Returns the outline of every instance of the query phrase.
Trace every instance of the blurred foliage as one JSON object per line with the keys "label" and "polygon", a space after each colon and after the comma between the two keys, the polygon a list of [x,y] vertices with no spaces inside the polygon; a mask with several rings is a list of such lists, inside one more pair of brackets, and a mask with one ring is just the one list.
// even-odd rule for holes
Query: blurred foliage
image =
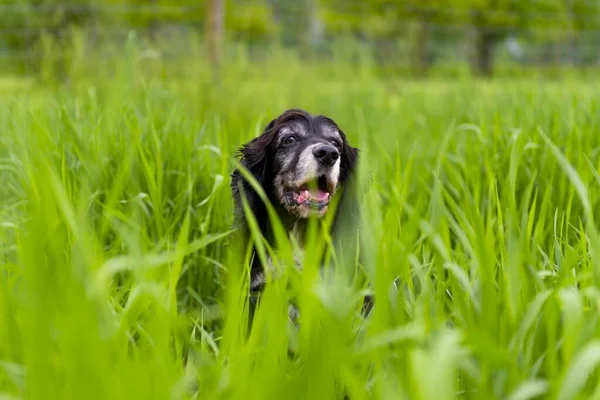
{"label": "blurred foliage", "polygon": [[262,42],[274,40],[276,36],[280,31],[280,24],[274,22],[273,9],[265,2],[253,0],[255,1],[246,1],[241,4],[237,5],[227,12],[225,16],[225,23],[228,28],[233,27],[230,31],[231,37],[235,40],[240,40],[252,42]]}
{"label": "blurred foliage", "polygon": [[[496,44],[509,36],[538,37],[542,40],[550,39],[555,43],[567,41],[577,48],[595,47],[600,41],[600,0],[543,0],[531,1],[509,0],[226,0],[222,0],[225,10],[224,19],[225,33],[227,41],[255,45],[281,45],[303,49],[318,49],[330,43],[348,38],[360,42],[370,44],[376,56],[385,59],[397,52],[397,41],[403,41],[410,47],[411,61],[421,74],[432,67],[429,44],[435,34],[430,27],[436,25],[458,27],[462,33],[435,37],[436,41],[451,46],[468,45],[472,47],[473,68],[483,73],[490,73]],[[36,48],[42,37],[48,35],[58,41],[68,40],[69,27],[76,26],[87,28],[94,37],[118,36],[118,32],[134,29],[154,41],[166,31],[178,31],[186,29],[202,34],[206,18],[206,0],[191,3],[187,0],[103,0],[95,2],[88,0],[17,0],[7,4],[1,4],[0,21],[0,49],[18,52],[29,51]],[[577,36],[585,31],[587,40]]]}

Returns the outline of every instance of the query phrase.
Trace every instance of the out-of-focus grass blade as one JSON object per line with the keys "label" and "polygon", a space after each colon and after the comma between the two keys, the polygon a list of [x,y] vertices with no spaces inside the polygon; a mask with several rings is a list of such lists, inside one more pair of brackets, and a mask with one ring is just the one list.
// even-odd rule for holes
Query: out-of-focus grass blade
{"label": "out-of-focus grass blade", "polygon": [[523,344],[523,340],[529,329],[532,328],[540,317],[542,308],[548,299],[552,294],[552,290],[547,290],[538,294],[530,303],[522,319],[517,332],[511,341],[511,346],[518,350]]}
{"label": "out-of-focus grass blade", "polygon": [[416,323],[412,323],[407,325],[374,334],[365,341],[356,352],[357,355],[361,355],[381,348],[388,345],[406,340],[418,339],[424,334],[424,328]]}
{"label": "out-of-focus grass blade", "polygon": [[594,282],[598,287],[600,284],[600,236],[594,225],[594,219],[588,191],[585,185],[579,176],[576,170],[558,148],[543,131],[540,127],[538,131],[549,147],[562,168],[569,178],[570,182],[574,185],[582,205],[583,205],[586,222],[586,231],[589,238],[590,247],[593,257],[592,265],[593,269]]}
{"label": "out-of-focus grass blade", "polygon": [[[419,395],[418,398],[436,400],[446,399],[448,400],[457,398],[455,385],[456,379],[455,380],[458,357],[462,355],[459,343],[460,339],[460,335],[456,332],[452,331],[442,331],[440,335],[434,338],[434,342],[428,348],[416,347],[411,352],[411,356],[413,377],[416,381]],[[432,383],[432,377],[435,377],[435,384]]]}
{"label": "out-of-focus grass blade", "polygon": [[192,242],[182,250],[178,251],[168,251],[152,254],[146,254],[138,257],[134,256],[120,256],[109,259],[99,269],[96,274],[96,280],[104,282],[117,272],[128,270],[132,270],[158,267],[175,261],[182,257],[195,252],[209,245],[226,237],[231,234],[232,230],[218,234],[210,234],[203,237]]}
{"label": "out-of-focus grass blade", "polygon": [[[287,238],[282,222],[259,182],[254,177],[244,166],[237,162],[236,166],[238,170],[259,196],[265,205],[270,219],[279,250],[282,252],[282,257],[287,260],[293,260],[290,242],[283,239]],[[249,209],[245,211],[248,216]]]}
{"label": "out-of-focus grass blade", "polygon": [[20,390],[24,390],[26,381],[26,369],[21,365],[17,364],[13,362],[5,361],[0,361],[0,369],[3,370],[6,375],[10,380],[12,384],[16,386]]}
{"label": "out-of-focus grass blade", "polygon": [[570,400],[576,398],[586,383],[589,377],[600,364],[600,340],[594,340],[581,348],[569,366],[564,377],[560,383],[557,398],[559,400]]}
{"label": "out-of-focus grass blade", "polygon": [[507,400],[526,400],[533,399],[537,398],[546,394],[549,389],[550,385],[546,380],[538,379],[534,379],[522,383],[508,396]]}

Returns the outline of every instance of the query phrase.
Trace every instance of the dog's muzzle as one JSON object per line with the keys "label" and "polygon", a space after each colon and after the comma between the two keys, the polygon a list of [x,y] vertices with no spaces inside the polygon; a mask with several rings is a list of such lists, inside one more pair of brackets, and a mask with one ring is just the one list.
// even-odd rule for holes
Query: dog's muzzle
{"label": "dog's muzzle", "polygon": [[295,188],[289,188],[286,191],[286,200],[289,206],[305,206],[309,208],[319,210],[328,205],[331,194],[335,189],[334,185],[327,181],[326,177],[323,175],[315,179],[311,179]]}
{"label": "dog's muzzle", "polygon": [[280,182],[280,198],[288,210],[302,217],[306,217],[317,214],[322,215],[327,211],[331,198],[337,189],[340,171],[341,155],[339,149],[327,142],[319,142],[304,148],[294,166],[292,173],[282,178]]}

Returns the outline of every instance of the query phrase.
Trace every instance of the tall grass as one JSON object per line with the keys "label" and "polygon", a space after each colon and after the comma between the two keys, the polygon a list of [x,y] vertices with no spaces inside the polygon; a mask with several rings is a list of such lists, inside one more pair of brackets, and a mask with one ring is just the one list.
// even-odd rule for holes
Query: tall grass
{"label": "tall grass", "polygon": [[[600,174],[597,95],[592,85],[576,82],[548,84],[531,81],[408,82],[376,79],[367,66],[355,70],[341,64],[308,66],[276,56],[257,67],[245,63],[225,65],[218,81],[193,57],[174,74],[160,61],[140,61],[131,48],[106,77],[101,66],[76,73],[69,85],[0,97],[0,271],[0,388],[5,398],[144,398],[349,398],[461,399],[599,398],[600,326],[600,279],[598,221]],[[232,210],[228,181],[236,148],[260,132],[268,121],[290,106],[333,117],[360,151],[361,221],[359,254],[339,254],[348,269],[361,271],[369,285],[349,279],[320,279],[313,256],[323,241],[313,241],[303,275],[284,267],[284,278],[269,285],[248,335],[243,266],[230,250]],[[365,289],[373,292],[377,303],[368,319],[360,315],[360,301]],[[287,321],[287,302],[292,296],[300,307],[299,329]],[[284,252],[280,266],[290,266]]]}

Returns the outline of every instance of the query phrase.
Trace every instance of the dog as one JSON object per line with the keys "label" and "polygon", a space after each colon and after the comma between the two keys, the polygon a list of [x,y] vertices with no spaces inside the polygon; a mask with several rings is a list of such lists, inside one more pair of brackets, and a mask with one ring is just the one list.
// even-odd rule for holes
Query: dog
{"label": "dog", "polygon": [[[268,123],[261,134],[239,148],[237,154],[239,162],[261,187],[287,232],[301,245],[309,219],[323,219],[331,208],[333,200],[338,200],[331,226],[331,237],[358,227],[358,206],[352,185],[358,161],[359,149],[350,145],[345,134],[334,120],[324,115],[314,115],[300,109],[288,109]],[[234,226],[246,247],[250,238],[250,232],[242,201],[242,195],[256,220],[261,234],[270,244],[274,245],[274,234],[265,203],[239,170],[235,169],[231,176],[231,190],[234,203]],[[266,282],[265,269],[270,266],[261,263],[253,246],[250,270],[250,292],[259,294]],[[369,310],[373,299],[365,298],[362,310]]]}

